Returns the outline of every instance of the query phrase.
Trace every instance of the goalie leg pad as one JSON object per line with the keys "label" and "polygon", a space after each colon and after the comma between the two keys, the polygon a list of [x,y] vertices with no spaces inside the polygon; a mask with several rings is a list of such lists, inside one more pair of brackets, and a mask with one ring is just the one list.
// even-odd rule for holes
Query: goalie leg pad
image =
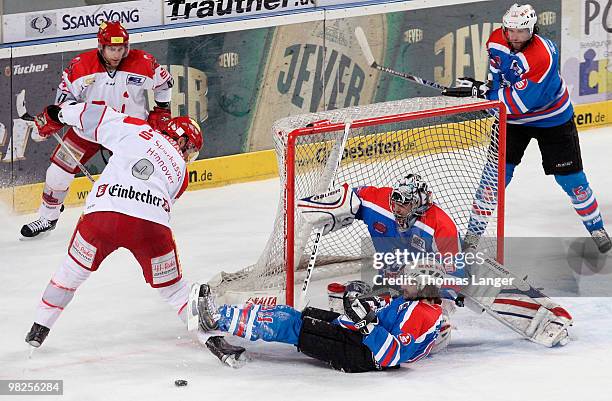
{"label": "goalie leg pad", "polygon": [[360,333],[344,329],[336,324],[306,316],[303,320],[302,327],[299,338],[298,346],[298,350],[308,356],[326,363],[335,369],[349,373],[354,373],[381,370],[374,361],[373,355],[369,348],[362,343],[363,337]]}
{"label": "goalie leg pad", "polygon": [[350,225],[355,220],[355,216],[361,205],[361,200],[345,182],[343,185],[330,191],[302,199],[297,203],[297,207],[301,214],[307,222],[315,227],[324,227],[323,234],[324,235]]}
{"label": "goalie leg pad", "polygon": [[504,266],[487,258],[483,263],[470,266],[470,273],[475,279],[488,278],[501,278],[512,279],[512,284],[497,287],[490,285],[479,285],[473,284],[475,280],[471,280],[471,284],[465,287],[461,292],[464,296],[494,318],[531,341],[549,347],[568,344],[569,340],[567,328],[574,322],[571,316],[564,308],[554,302],[540,291],[507,270]]}

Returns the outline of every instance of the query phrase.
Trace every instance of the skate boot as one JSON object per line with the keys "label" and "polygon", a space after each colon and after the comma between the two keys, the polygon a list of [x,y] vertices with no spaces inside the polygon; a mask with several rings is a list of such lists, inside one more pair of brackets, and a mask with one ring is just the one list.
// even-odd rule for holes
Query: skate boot
{"label": "skate boot", "polygon": [[211,292],[208,284],[201,284],[199,289],[198,302],[199,324],[201,329],[206,332],[217,329],[220,316],[215,301],[214,296]]}
{"label": "skate boot", "polygon": [[243,347],[230,344],[221,336],[212,336],[205,343],[208,349],[222,362],[234,368],[239,368],[249,361],[249,356],[245,353],[246,349]]}
{"label": "skate boot", "polygon": [[605,253],[612,249],[612,242],[608,234],[604,228],[597,230],[595,230],[590,233],[593,240],[596,244],[598,248],[601,253]]}
{"label": "skate boot", "polygon": [[36,348],[40,347],[46,338],[49,333],[50,329],[37,323],[33,323],[32,327],[25,337],[25,341],[32,346]]}
{"label": "skate boot", "polygon": [[28,224],[22,226],[21,230],[21,234],[23,237],[30,238],[37,236],[42,233],[53,230],[55,227],[58,220],[48,220],[44,217],[40,217],[40,218]]}

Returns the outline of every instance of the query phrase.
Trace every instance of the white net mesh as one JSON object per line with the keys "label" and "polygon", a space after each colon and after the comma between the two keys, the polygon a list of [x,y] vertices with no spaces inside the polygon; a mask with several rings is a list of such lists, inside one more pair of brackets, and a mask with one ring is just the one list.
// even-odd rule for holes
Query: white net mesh
{"label": "white net mesh", "polygon": [[[213,290],[219,294],[227,292],[264,292],[268,290],[284,290],[287,260],[286,244],[287,166],[286,161],[288,149],[287,140],[290,132],[321,120],[328,120],[332,123],[354,121],[334,183],[348,183],[350,187],[366,186],[391,186],[395,180],[409,173],[419,173],[427,182],[436,202],[453,218],[462,237],[469,231],[480,236],[479,250],[483,250],[492,257],[496,257],[498,232],[497,215],[497,193],[499,154],[498,110],[489,103],[480,110],[465,112],[452,112],[434,117],[396,118],[391,117],[401,114],[475,104],[483,101],[471,98],[430,97],[388,102],[295,116],[279,120],[272,126],[281,183],[281,195],[272,235],[257,263],[235,273],[223,273]],[[327,184],[321,181],[335,161],[327,161],[343,135],[343,127],[328,132],[297,136],[295,148],[295,185],[294,200],[310,196],[323,190]],[[350,226],[329,234],[322,239],[317,260],[317,274],[320,265],[356,260],[371,256],[374,250],[367,240],[369,236],[365,225],[359,220]],[[297,270],[305,268],[312,246],[311,231],[297,211],[293,217],[295,228],[295,263]],[[359,121],[370,120],[363,127]]]}

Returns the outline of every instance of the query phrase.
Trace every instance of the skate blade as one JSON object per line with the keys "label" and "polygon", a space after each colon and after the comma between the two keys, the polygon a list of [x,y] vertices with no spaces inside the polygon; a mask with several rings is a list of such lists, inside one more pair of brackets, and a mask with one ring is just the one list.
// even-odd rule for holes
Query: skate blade
{"label": "skate blade", "polygon": [[47,231],[32,237],[24,237],[22,234],[19,238],[20,241],[28,241],[37,240],[45,238],[50,235],[50,234],[52,230],[48,230],[50,231]]}
{"label": "skate blade", "polygon": [[228,356],[223,362],[234,369],[239,369],[243,367],[249,362],[252,360],[247,354],[245,350],[237,359],[235,355]]}
{"label": "skate blade", "polygon": [[187,330],[191,332],[197,330],[199,326],[199,321],[198,302],[200,285],[198,282],[194,282],[191,286],[188,299],[187,312]]}

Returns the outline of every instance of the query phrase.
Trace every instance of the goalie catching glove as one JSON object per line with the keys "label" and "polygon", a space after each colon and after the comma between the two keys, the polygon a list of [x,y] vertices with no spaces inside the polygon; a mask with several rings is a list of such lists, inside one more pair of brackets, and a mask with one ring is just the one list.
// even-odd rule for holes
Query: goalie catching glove
{"label": "goalie catching glove", "polygon": [[345,182],[343,185],[330,191],[302,199],[298,202],[297,207],[304,219],[315,227],[324,227],[323,231],[323,235],[327,234],[352,224],[361,205],[361,200]]}
{"label": "goalie catching glove", "polygon": [[64,124],[60,122],[59,117],[60,107],[56,105],[51,105],[46,107],[43,111],[34,118],[34,121],[37,128],[40,136],[46,138],[52,135],[60,130],[64,127]]}
{"label": "goalie catching glove", "polygon": [[485,98],[489,88],[484,82],[475,80],[476,79],[465,77],[457,78],[455,87],[447,88],[442,91],[442,95],[453,97],[466,97]]}

